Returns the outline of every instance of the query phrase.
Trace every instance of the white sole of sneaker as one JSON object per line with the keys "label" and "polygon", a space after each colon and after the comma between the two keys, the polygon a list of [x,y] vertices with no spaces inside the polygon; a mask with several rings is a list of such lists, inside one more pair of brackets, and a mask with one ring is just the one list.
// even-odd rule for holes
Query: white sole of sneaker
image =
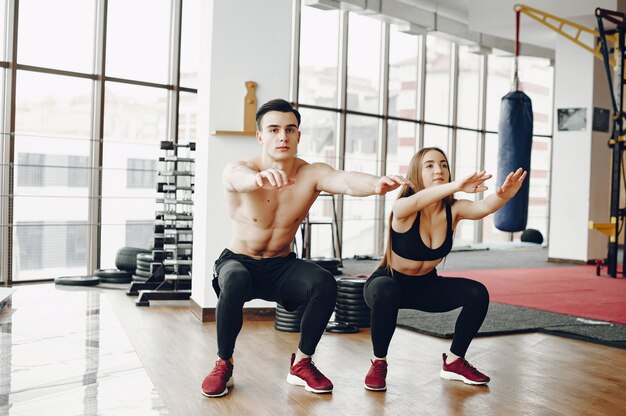
{"label": "white sole of sneaker", "polygon": [[489,382],[478,382],[470,380],[458,374],[453,372],[449,372],[442,369],[440,372],[440,377],[444,379],[451,380],[455,380],[464,382],[465,384],[476,385],[484,385],[488,383]]}
{"label": "white sole of sneaker", "polygon": [[332,389],[330,390],[321,390],[315,389],[309,386],[304,380],[299,377],[289,373],[287,376],[286,380],[289,384],[297,386],[304,386],[305,390],[318,394],[332,393]]}
{"label": "white sole of sneaker", "polygon": [[371,391],[386,391],[386,386],[381,388],[376,388],[370,387],[365,384],[364,385],[365,389]]}
{"label": "white sole of sneaker", "polygon": [[225,395],[229,392],[228,387],[233,387],[234,385],[234,381],[232,376],[227,382],[226,384],[226,388],[221,392],[217,394],[208,394],[201,390],[201,391],[204,396],[212,398],[221,397]]}

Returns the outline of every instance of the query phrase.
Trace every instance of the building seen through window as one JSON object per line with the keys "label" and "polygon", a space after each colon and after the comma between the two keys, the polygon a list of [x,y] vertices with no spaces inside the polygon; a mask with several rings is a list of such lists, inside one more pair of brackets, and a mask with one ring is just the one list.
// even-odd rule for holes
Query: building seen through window
{"label": "building seen through window", "polygon": [[[14,131],[2,124],[1,141],[14,139],[13,190],[11,280],[15,282],[69,275],[92,274],[88,269],[89,246],[96,250],[90,255],[98,257],[100,268],[114,268],[115,254],[122,246],[150,247],[157,204],[158,157],[164,155],[158,144],[165,140],[195,140],[197,119],[198,23],[200,0],[108,0],[106,20],[95,0],[62,0],[51,3],[29,0],[20,0],[17,18],[17,69],[10,75],[15,77]],[[0,4],[0,19],[3,27],[8,27],[7,4],[16,0],[2,0]],[[177,8],[181,9],[182,23],[180,31],[173,30],[172,17]],[[9,58],[1,47],[0,61],[7,63],[0,70],[3,79],[7,76]],[[95,22],[107,20],[105,52],[98,45],[105,32]],[[0,82],[0,109],[4,114],[8,108],[1,106],[10,102]],[[171,53],[170,44],[181,41],[180,59]],[[179,115],[169,110],[174,94],[178,94]],[[11,161],[1,160],[2,175],[8,175]],[[3,30],[0,34],[3,46],[14,34]],[[172,64],[180,71],[180,84],[171,76]],[[93,67],[106,54],[106,68]],[[89,240],[94,230],[97,234],[96,249]],[[102,91],[104,98],[100,103],[98,91]],[[98,212],[98,217],[90,216],[90,212]],[[170,131],[176,131],[179,137],[175,138]],[[180,119],[175,129],[170,128]]]}
{"label": "building seen through window", "polygon": [[[420,147],[435,146],[445,151],[450,157],[452,177],[461,177],[477,170],[485,169],[494,175],[486,195],[494,191],[497,171],[498,127],[501,98],[513,88],[513,55],[495,52],[487,56],[471,53],[467,46],[431,33],[415,35],[399,32],[395,26],[374,17],[343,10],[321,10],[308,6],[304,0],[301,6],[298,93],[295,100],[303,114],[313,113],[317,125],[327,127],[307,130],[303,127],[303,140],[300,150],[304,159],[332,161],[331,166],[377,174],[406,174],[410,159]],[[547,238],[548,221],[552,116],[553,69],[547,59],[519,57],[520,88],[533,100],[534,138],[532,147],[528,228],[536,228]],[[386,237],[382,232],[397,191],[382,198],[343,198],[342,219],[343,256],[380,255]],[[480,221],[461,222],[455,233],[455,246],[479,243],[495,243],[520,237],[495,229],[492,215]],[[327,237],[312,241],[312,252],[330,253],[333,241]],[[317,200],[311,211],[328,220],[328,200]],[[318,42],[312,41],[320,26],[326,29]],[[381,82],[381,67],[387,67],[387,84]],[[347,80],[345,90],[336,89],[342,76]],[[347,12],[347,29],[338,24]],[[457,197],[472,199],[474,195],[460,194]],[[481,93],[482,84],[486,84],[486,94]],[[345,63],[339,60],[345,49]],[[335,149],[343,149],[343,154],[338,154]],[[343,131],[332,127],[345,126]]]}

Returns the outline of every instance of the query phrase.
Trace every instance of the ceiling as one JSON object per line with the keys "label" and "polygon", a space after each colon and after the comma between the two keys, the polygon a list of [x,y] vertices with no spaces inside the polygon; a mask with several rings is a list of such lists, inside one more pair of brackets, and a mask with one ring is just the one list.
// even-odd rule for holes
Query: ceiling
{"label": "ceiling", "polygon": [[[609,10],[626,11],[626,0],[401,0],[417,7],[426,9],[467,24],[470,30],[511,40],[515,40],[515,17],[514,6],[519,3],[532,7],[566,20],[593,29],[597,26],[595,11],[597,7]],[[522,14],[520,21],[520,42],[543,47],[554,49],[557,33],[534,20],[529,16]],[[604,22],[607,27],[609,22]]]}

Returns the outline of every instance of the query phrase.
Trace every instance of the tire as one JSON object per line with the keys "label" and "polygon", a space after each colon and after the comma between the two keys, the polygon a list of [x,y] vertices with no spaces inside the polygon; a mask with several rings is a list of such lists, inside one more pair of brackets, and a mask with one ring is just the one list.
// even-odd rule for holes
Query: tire
{"label": "tire", "polygon": [[137,254],[144,253],[146,254],[151,252],[150,250],[141,248],[131,247],[123,247],[119,249],[116,255],[115,265],[118,269],[133,272],[136,268]]}
{"label": "tire", "polygon": [[94,286],[100,284],[100,278],[96,276],[63,276],[61,277],[55,277],[54,281],[56,285],[81,286]]}

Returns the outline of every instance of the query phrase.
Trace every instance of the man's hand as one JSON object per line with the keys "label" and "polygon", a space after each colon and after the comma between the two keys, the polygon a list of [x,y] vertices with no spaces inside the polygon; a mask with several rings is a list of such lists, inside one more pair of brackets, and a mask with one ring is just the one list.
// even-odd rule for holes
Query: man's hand
{"label": "man's hand", "polygon": [[389,175],[381,177],[377,182],[375,189],[375,194],[382,195],[386,194],[386,193],[396,189],[401,186],[405,185],[415,189],[415,185],[403,176],[395,175]]}
{"label": "man's hand", "polygon": [[259,188],[265,189],[267,190],[280,189],[295,183],[294,179],[289,179],[286,173],[282,170],[269,168],[260,172],[255,175],[255,181]]}
{"label": "man's hand", "polygon": [[496,195],[501,198],[507,200],[512,198],[518,192],[522,185],[524,180],[527,175],[527,171],[525,171],[520,167],[514,172],[510,172],[507,176],[505,180],[500,188],[496,190]]}
{"label": "man's hand", "polygon": [[456,181],[458,190],[468,193],[476,193],[485,191],[489,188],[482,184],[489,179],[493,176],[491,174],[487,174],[484,170],[480,172],[475,172],[460,180]]}

